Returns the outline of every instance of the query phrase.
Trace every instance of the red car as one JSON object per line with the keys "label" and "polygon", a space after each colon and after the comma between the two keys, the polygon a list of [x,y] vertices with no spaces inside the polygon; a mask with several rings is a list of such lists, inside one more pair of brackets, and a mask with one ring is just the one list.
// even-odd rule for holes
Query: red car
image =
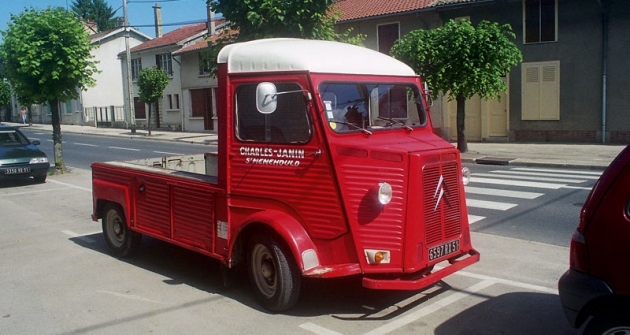
{"label": "red car", "polygon": [[566,315],[571,325],[577,328],[588,322],[583,334],[630,334],[630,263],[625,257],[630,247],[630,146],[627,146],[609,166],[592,189],[581,211],[579,224],[572,238],[570,249],[570,269],[559,279],[559,294]]}

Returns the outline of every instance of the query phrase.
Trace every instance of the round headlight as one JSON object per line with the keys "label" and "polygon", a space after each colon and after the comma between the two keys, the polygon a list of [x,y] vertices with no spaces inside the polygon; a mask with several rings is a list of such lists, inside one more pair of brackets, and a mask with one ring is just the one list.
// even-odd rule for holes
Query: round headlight
{"label": "round headlight", "polygon": [[468,184],[470,180],[471,174],[470,170],[466,167],[463,167],[462,170],[462,177],[463,185],[467,185]]}
{"label": "round headlight", "polygon": [[381,182],[383,183],[379,183],[378,195],[378,199],[381,204],[384,205],[388,204],[391,201],[393,192],[391,185],[386,182]]}

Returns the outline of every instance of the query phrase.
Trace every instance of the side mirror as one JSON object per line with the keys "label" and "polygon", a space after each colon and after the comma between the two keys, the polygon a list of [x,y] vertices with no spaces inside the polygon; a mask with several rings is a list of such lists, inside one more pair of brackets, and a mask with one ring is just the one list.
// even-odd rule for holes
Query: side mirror
{"label": "side mirror", "polygon": [[32,144],[37,146],[41,144],[42,143],[38,140],[34,140],[33,142],[32,140]]}
{"label": "side mirror", "polygon": [[268,82],[263,82],[258,85],[256,91],[256,103],[257,109],[260,113],[265,114],[270,114],[276,111],[277,105],[277,90],[276,86],[272,83]]}

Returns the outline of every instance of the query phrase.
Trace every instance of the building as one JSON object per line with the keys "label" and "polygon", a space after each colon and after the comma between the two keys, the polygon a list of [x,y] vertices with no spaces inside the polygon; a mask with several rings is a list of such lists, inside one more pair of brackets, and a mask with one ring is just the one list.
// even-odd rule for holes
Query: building
{"label": "building", "polygon": [[[340,32],[352,27],[355,32],[367,35],[365,46],[387,53],[395,40],[415,29],[433,29],[452,19],[467,18],[474,24],[483,20],[510,24],[516,36],[515,43],[523,54],[523,63],[513,69],[506,78],[509,89],[504,99],[487,101],[477,98],[470,99],[466,105],[466,133],[469,140],[478,141],[630,143],[630,114],[626,110],[626,90],[630,88],[630,79],[625,75],[630,69],[625,53],[630,49],[630,2],[607,0],[392,0],[386,2],[375,0],[340,0],[336,2],[341,15],[337,23]],[[433,106],[432,118],[442,136],[452,140],[456,137],[455,106],[443,99]]]}

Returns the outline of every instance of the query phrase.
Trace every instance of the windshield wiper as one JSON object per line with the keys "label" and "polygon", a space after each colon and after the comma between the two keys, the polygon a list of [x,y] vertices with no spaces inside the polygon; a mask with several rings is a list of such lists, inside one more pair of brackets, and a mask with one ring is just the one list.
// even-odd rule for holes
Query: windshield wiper
{"label": "windshield wiper", "polygon": [[383,116],[379,116],[376,118],[383,120],[388,121],[391,123],[387,126],[390,126],[394,124],[401,124],[406,130],[413,131],[413,128],[408,125],[403,121],[390,118],[382,117]]}
{"label": "windshield wiper", "polygon": [[347,125],[359,130],[368,135],[371,135],[372,133],[372,132],[368,130],[358,126],[355,124],[347,122],[342,121],[330,120],[329,121],[329,122],[333,122],[337,124]]}

